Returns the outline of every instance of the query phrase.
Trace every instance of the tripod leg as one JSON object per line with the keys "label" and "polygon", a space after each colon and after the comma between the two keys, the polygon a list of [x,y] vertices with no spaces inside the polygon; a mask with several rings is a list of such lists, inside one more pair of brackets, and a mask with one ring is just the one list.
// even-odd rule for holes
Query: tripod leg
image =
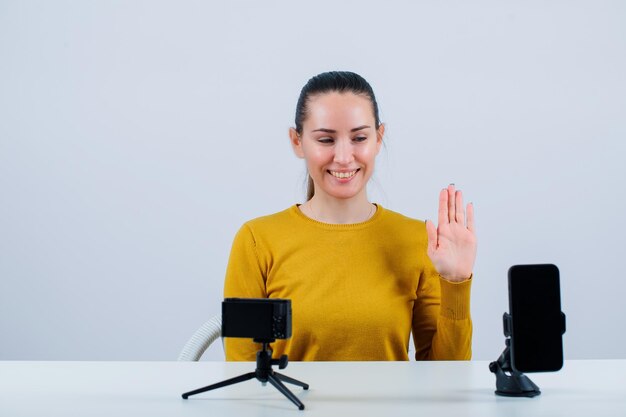
{"label": "tripod leg", "polygon": [[284,382],[285,382],[302,387],[303,389],[307,390],[309,389],[309,385],[303,382],[297,380],[285,375],[281,374],[277,372],[274,372],[274,375],[279,379]]}
{"label": "tripod leg", "polygon": [[296,405],[298,406],[299,410],[303,410],[305,407],[303,403],[274,375],[268,375],[268,381]]}
{"label": "tripod leg", "polygon": [[256,376],[255,372],[251,372],[229,379],[198,389],[182,394],[182,398],[186,399],[190,396],[227,386],[252,379],[254,379]]}

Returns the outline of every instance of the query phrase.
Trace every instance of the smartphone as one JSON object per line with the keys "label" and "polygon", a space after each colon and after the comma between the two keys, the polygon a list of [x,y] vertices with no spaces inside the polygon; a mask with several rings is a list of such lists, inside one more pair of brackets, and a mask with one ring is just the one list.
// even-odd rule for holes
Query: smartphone
{"label": "smartphone", "polygon": [[563,347],[562,336],[565,331],[565,315],[561,312],[560,281],[559,270],[554,264],[538,264],[534,265],[515,265],[508,270],[509,304],[511,321],[510,326],[511,348],[511,365],[514,370],[524,373],[529,372],[540,372],[557,371],[563,367]]}

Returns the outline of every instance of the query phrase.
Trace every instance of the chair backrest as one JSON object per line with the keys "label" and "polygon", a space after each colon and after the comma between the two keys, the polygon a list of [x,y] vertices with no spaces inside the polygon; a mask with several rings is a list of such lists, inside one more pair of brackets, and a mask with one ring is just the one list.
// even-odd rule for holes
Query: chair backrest
{"label": "chair backrest", "polygon": [[178,357],[178,361],[198,361],[210,345],[221,336],[221,328],[222,320],[221,315],[216,315],[202,325],[186,343]]}

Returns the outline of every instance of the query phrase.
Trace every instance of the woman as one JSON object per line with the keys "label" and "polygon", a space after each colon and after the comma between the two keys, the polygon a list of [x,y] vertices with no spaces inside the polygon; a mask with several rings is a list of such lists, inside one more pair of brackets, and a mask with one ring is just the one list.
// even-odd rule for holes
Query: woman
{"label": "woman", "polygon": [[[436,359],[441,360],[470,359],[472,328],[469,309],[471,279],[476,250],[472,204],[468,205],[466,219],[461,194],[452,184],[440,192],[438,225],[409,218],[367,201],[366,185],[374,170],[374,162],[382,143],[385,126],[380,123],[375,96],[369,84],[359,75],[348,72],[327,72],[315,76],[303,87],[296,108],[295,128],[290,129],[289,135],[295,155],[305,160],[309,175],[308,200],[281,212],[252,220],[244,224],[235,237],[225,279],[225,297],[282,298],[292,299],[292,338],[277,341],[272,346],[275,358],[288,353],[290,360],[408,360],[408,342],[412,330],[417,360]],[[225,346],[227,360],[254,360],[259,346],[247,339],[226,338]]]}

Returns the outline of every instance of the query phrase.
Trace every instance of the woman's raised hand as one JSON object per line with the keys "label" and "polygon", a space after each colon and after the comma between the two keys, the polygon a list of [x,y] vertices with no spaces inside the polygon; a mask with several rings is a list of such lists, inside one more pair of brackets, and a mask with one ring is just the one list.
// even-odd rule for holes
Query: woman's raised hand
{"label": "woman's raised hand", "polygon": [[473,204],[468,204],[466,214],[463,206],[462,191],[456,191],[453,183],[439,193],[438,227],[430,221],[426,220],[426,226],[428,238],[428,247],[427,252],[430,259],[440,275],[447,280],[457,282],[471,278],[476,254],[477,245],[474,227],[474,219]]}

